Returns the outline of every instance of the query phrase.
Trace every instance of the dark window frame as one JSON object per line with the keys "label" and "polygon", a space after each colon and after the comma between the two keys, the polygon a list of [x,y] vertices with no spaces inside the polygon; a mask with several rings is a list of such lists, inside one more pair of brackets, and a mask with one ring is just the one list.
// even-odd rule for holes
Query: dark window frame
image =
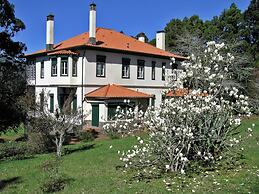
{"label": "dark window frame", "polygon": [[173,63],[171,69],[172,69],[172,73],[175,69],[178,69],[178,65],[179,64]]}
{"label": "dark window frame", "polygon": [[[58,70],[58,66],[57,63],[58,59],[56,58],[51,58],[51,76],[53,77],[57,77]],[[56,74],[53,73],[53,66],[55,65],[56,67]],[[57,60],[56,61],[56,64],[54,64],[53,63],[53,59]]]}
{"label": "dark window frame", "polygon": [[44,61],[41,61],[40,72],[40,78],[43,79],[44,77],[44,72],[45,74],[44,70],[45,71],[44,65]]}
{"label": "dark window frame", "polygon": [[[130,79],[130,63],[131,59],[129,58],[122,58],[122,70],[121,75],[122,79]],[[125,66],[128,70],[128,76],[123,76],[124,70],[124,68]]]}
{"label": "dark window frame", "polygon": [[165,80],[166,75],[165,77],[166,70],[166,63],[164,62],[162,62],[162,81],[166,81]]}
{"label": "dark window frame", "polygon": [[[97,55],[96,58],[96,77],[104,77],[102,78],[106,77],[106,56],[101,55]],[[98,66],[101,65],[103,69],[103,75],[99,75],[98,72]]]}
{"label": "dark window frame", "polygon": [[[143,60],[137,60],[137,79],[139,79],[144,80],[145,78],[145,61]],[[139,74],[139,68],[143,68],[143,77],[140,77]]]}
{"label": "dark window frame", "polygon": [[155,80],[156,74],[156,61],[152,61],[151,72],[151,79],[154,80]]}
{"label": "dark window frame", "polygon": [[78,63],[78,58],[77,57],[73,57],[72,60],[72,75],[73,77],[77,77],[77,73],[78,69],[77,67]]}
{"label": "dark window frame", "polygon": [[50,113],[54,113],[54,94],[50,93],[52,94],[49,94],[50,100],[50,108],[49,109]]}
{"label": "dark window frame", "polygon": [[[60,68],[60,76],[65,77],[67,77],[69,74],[69,57],[61,57]],[[64,67],[63,62],[66,62],[67,72],[67,74],[63,74],[65,68]]]}

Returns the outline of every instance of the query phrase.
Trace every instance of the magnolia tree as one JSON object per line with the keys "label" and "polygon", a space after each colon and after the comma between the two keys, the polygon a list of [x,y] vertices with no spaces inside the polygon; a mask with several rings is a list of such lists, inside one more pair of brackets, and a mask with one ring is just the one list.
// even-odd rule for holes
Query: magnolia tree
{"label": "magnolia tree", "polygon": [[55,145],[56,149],[56,153],[57,157],[61,157],[62,153],[62,147],[65,141],[67,136],[69,133],[73,133],[77,127],[82,125],[82,121],[84,117],[84,116],[80,108],[76,111],[72,111],[70,105],[72,101],[74,95],[74,91],[71,92],[71,93],[65,102],[63,107],[59,108],[57,107],[54,113],[51,113],[48,109],[48,98],[45,96],[50,96],[44,91],[40,94],[44,96],[44,99],[41,105],[37,103],[36,102],[34,109],[35,114],[31,116],[35,121],[33,125],[35,131],[40,131],[47,134],[49,136],[50,136]]}
{"label": "magnolia tree", "polygon": [[[192,55],[189,59],[181,64],[185,69],[185,73],[181,76],[179,80],[188,91],[184,97],[178,97],[167,99],[162,103],[161,107],[154,110],[148,110],[145,115],[144,124],[149,131],[149,137],[145,140],[138,138],[138,142],[132,149],[122,153],[121,160],[123,161],[126,168],[131,168],[138,169],[141,174],[145,173],[150,174],[167,171],[185,173],[192,162],[202,165],[211,165],[221,159],[227,151],[240,142],[241,138],[235,135],[243,117],[251,115],[247,100],[249,98],[245,96],[232,84],[232,78],[234,67],[234,58],[227,50],[225,44],[217,44],[214,42],[209,42],[202,56],[197,56]],[[174,92],[180,84],[176,82],[168,83],[170,91]]]}
{"label": "magnolia tree", "polygon": [[119,105],[116,110],[116,114],[115,115],[111,120],[106,122],[106,123],[103,127],[104,131],[108,134],[114,137],[115,136],[123,136],[128,135],[140,130],[141,129],[143,129],[143,115],[144,115],[143,111],[139,110],[141,111],[133,110],[132,108],[126,109],[122,109]]}

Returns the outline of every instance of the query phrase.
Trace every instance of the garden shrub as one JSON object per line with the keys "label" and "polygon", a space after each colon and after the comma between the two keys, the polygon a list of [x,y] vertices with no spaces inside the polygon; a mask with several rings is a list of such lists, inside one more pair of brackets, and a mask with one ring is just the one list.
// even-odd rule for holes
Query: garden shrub
{"label": "garden shrub", "polygon": [[30,132],[28,135],[28,139],[27,143],[29,148],[30,153],[34,154],[38,154],[42,153],[51,152],[55,150],[54,144],[51,139],[49,135],[41,132]]}
{"label": "garden shrub", "polygon": [[46,193],[52,193],[57,192],[63,190],[68,182],[68,180],[65,175],[60,172],[60,166],[62,162],[61,158],[54,158],[56,159],[52,159],[43,163],[42,167],[44,175],[44,180],[40,188],[41,188],[42,191]]}
{"label": "garden shrub", "polygon": [[79,134],[79,140],[85,142],[93,141],[93,140],[97,138],[98,134],[99,133],[94,130],[83,130],[85,131],[80,131]]}
{"label": "garden shrub", "polygon": [[24,159],[30,157],[31,155],[28,151],[28,146],[26,142],[7,142],[0,144],[0,160],[11,159]]}

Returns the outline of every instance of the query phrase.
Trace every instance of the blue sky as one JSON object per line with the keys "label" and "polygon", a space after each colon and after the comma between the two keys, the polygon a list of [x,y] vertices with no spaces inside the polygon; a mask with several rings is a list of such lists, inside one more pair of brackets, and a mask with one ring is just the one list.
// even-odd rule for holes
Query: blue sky
{"label": "blue sky", "polygon": [[[154,38],[156,31],[163,29],[168,22],[173,18],[180,18],[191,16],[195,14],[199,15],[203,19],[211,19],[213,16],[218,15],[233,2],[243,11],[248,7],[250,0],[159,0],[161,1],[153,0],[97,0],[93,1],[97,4],[97,26],[109,28],[124,32],[129,35],[135,35],[141,32],[145,32],[149,39]],[[16,39],[27,44],[28,49],[27,53],[33,52],[40,49],[45,48],[45,28],[46,17],[49,13],[53,13],[55,16],[55,43],[69,38],[84,32],[88,31],[88,22],[89,6],[90,0],[10,0],[10,2],[14,3],[17,17],[23,20],[27,29],[17,34]]]}

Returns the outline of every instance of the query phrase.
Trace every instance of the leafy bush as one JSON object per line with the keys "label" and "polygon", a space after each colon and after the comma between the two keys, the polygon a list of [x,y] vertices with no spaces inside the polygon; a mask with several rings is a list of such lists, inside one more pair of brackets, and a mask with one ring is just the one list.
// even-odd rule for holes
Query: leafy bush
{"label": "leafy bush", "polygon": [[86,131],[80,131],[79,134],[79,140],[84,142],[93,141],[96,137],[97,139],[98,132],[97,132],[94,130],[88,130]]}
{"label": "leafy bush", "polygon": [[68,179],[61,173],[60,172],[60,166],[62,162],[61,159],[57,158],[56,158],[54,159],[53,159],[43,163],[42,168],[44,172],[45,178],[44,176],[44,180],[40,188],[41,188],[42,191],[46,193],[51,193],[60,191],[64,189],[68,181]]}
{"label": "leafy bush", "polygon": [[51,139],[49,135],[41,132],[30,132],[28,135],[28,139],[27,143],[29,148],[30,153],[34,154],[38,154],[42,153],[51,152],[55,150],[54,144]]}
{"label": "leafy bush", "polygon": [[31,156],[31,155],[28,151],[28,144],[27,146],[26,142],[8,142],[0,144],[0,160],[9,159],[23,159]]}

